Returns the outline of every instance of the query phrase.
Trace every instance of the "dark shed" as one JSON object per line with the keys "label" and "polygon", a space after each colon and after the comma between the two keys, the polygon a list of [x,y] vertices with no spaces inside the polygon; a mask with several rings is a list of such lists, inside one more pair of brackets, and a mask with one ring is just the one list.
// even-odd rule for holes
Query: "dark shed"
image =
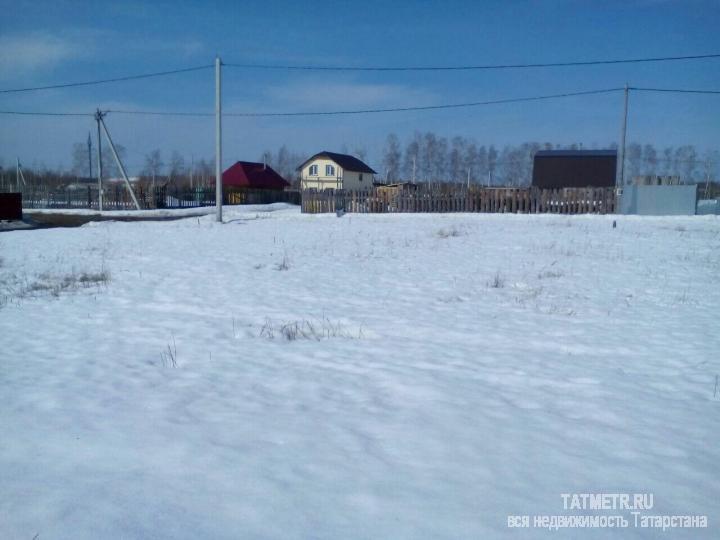
{"label": "dark shed", "polygon": [[22,193],[0,193],[0,220],[22,220]]}
{"label": "dark shed", "polygon": [[543,189],[553,189],[577,187],[615,187],[617,160],[617,152],[613,150],[543,150],[536,153],[534,157],[532,185]]}

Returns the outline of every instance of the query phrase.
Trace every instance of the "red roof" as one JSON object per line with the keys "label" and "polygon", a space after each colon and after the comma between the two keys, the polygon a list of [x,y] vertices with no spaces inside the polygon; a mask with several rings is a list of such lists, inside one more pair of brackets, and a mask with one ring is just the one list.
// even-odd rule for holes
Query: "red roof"
{"label": "red roof", "polygon": [[281,190],[291,185],[284,179],[272,168],[261,163],[239,161],[223,172],[222,178],[223,186],[241,187],[261,189],[272,189]]}

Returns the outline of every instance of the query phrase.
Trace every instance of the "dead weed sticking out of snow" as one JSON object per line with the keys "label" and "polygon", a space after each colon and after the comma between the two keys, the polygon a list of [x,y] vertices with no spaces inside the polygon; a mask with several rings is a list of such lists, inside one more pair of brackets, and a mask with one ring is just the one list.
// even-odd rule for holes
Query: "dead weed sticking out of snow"
{"label": "dead weed sticking out of snow", "polygon": [[267,318],[258,335],[271,340],[278,339],[289,341],[305,340],[318,341],[334,338],[359,339],[363,337],[362,328],[359,328],[357,333],[350,332],[341,322],[333,322],[324,316],[322,319],[313,321],[305,319],[286,322],[277,322]]}
{"label": "dead weed sticking out of snow", "polygon": [[174,334],[171,334],[172,338],[172,345],[168,342],[166,350],[160,352],[160,356],[161,362],[164,368],[170,366],[176,369],[177,365],[177,349]]}
{"label": "dead weed sticking out of snow", "polygon": [[498,270],[493,277],[486,285],[490,288],[494,288],[498,289],[500,288],[504,288],[505,284],[505,279]]}
{"label": "dead weed sticking out of snow", "polygon": [[290,262],[288,257],[287,254],[284,254],[282,260],[278,263],[276,265],[276,270],[281,271],[286,271],[290,269]]}

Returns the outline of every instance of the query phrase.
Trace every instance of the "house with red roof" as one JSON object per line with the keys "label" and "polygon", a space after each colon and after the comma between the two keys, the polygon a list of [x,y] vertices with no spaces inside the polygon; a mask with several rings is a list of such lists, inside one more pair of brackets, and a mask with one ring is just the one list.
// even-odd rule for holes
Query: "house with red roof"
{"label": "house with red roof", "polygon": [[259,163],[242,161],[239,161],[224,171],[222,175],[222,182],[224,190],[240,190],[244,189],[275,190],[281,191],[291,185],[271,167],[263,163]]}

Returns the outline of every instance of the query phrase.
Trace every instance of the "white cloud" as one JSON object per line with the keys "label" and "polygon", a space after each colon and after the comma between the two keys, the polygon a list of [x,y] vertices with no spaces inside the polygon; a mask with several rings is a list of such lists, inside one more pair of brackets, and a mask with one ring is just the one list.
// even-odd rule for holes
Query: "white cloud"
{"label": "white cloud", "polygon": [[81,47],[77,41],[45,33],[32,33],[28,34],[0,36],[0,72],[8,76],[18,72],[29,72],[83,56],[86,54],[86,48]]}

